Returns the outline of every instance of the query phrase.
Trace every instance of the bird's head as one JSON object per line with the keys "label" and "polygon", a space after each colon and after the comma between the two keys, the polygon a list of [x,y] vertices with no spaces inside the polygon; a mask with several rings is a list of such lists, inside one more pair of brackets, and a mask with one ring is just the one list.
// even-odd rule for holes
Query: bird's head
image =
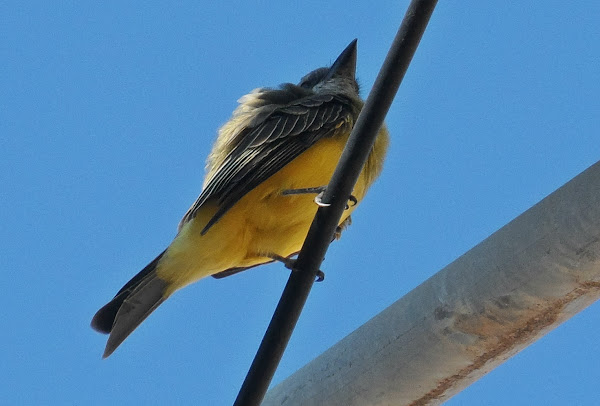
{"label": "bird's head", "polygon": [[301,88],[314,91],[316,93],[341,93],[351,97],[358,97],[359,87],[355,77],[357,54],[357,39],[354,39],[342,52],[331,66],[319,68],[304,76],[298,84]]}

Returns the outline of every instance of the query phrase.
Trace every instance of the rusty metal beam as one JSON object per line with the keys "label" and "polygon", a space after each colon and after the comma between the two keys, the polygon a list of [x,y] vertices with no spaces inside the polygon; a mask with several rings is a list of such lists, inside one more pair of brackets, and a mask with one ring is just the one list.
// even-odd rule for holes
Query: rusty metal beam
{"label": "rusty metal beam", "polygon": [[598,162],[512,221],[379,314],[307,365],[268,392],[263,405],[427,405],[440,404],[593,302],[600,297],[600,162]]}

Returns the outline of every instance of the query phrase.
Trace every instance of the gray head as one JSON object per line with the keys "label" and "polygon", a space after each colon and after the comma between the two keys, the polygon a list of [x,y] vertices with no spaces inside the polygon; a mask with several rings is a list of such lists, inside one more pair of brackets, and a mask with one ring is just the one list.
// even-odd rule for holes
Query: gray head
{"label": "gray head", "polygon": [[312,90],[317,93],[332,92],[345,94],[356,97],[359,91],[359,87],[355,77],[357,54],[357,39],[354,39],[342,52],[331,66],[319,68],[304,76],[299,83],[298,86],[308,90]]}

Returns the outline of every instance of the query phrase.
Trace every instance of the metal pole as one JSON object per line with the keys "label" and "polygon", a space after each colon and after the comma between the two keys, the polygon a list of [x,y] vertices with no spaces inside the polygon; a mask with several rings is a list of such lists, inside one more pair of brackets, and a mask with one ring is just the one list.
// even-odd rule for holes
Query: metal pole
{"label": "metal pole", "polygon": [[600,165],[599,161],[413,290],[270,391],[265,398],[264,406],[335,405],[435,405],[443,402],[596,300],[600,297]]}
{"label": "metal pole", "polygon": [[240,391],[235,401],[234,406],[252,406],[260,404],[266,392],[296,324],[349,196],[355,184],[402,79],[415,52],[435,6],[438,0],[413,0],[411,3],[370,94],[359,117],[322,200],[332,206],[319,208],[296,263],[297,272],[292,272],[275,312]]}

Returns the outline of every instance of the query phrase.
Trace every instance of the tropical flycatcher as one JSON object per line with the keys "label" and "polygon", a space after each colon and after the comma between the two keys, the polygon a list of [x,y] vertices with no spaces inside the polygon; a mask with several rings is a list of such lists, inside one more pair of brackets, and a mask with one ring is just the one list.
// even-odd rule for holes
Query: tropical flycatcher
{"label": "tropical flycatcher", "polygon": [[[230,120],[219,130],[217,139],[207,159],[207,172],[202,192],[180,222],[177,235],[167,249],[122,287],[113,299],[96,313],[90,325],[96,330],[109,335],[103,357],[109,356],[144,319],[178,289],[210,275],[219,278],[259,265],[279,260],[293,268],[292,256],[299,252],[319,204],[319,193],[328,184],[363,104],[355,76],[357,50],[354,39],[330,67],[319,68],[304,76],[297,85],[286,82],[277,89],[259,88],[242,97]],[[349,223],[350,215],[381,171],[389,140],[387,129],[382,126],[339,224],[338,231]]]}

